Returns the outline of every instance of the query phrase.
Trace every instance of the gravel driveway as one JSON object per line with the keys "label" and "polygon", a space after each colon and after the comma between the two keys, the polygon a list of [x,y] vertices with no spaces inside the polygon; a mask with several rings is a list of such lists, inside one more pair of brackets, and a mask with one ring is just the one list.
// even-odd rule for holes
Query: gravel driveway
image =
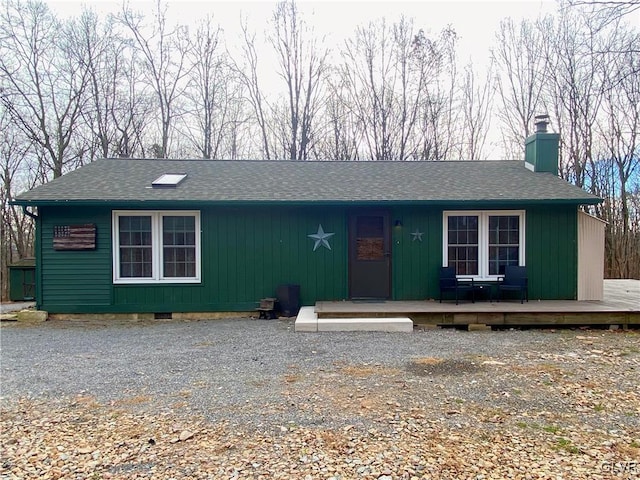
{"label": "gravel driveway", "polygon": [[[640,436],[640,339],[637,333],[590,330],[546,330],[475,332],[439,329],[394,334],[357,332],[314,334],[294,333],[291,320],[228,320],[182,322],[172,321],[117,323],[55,321],[37,325],[3,324],[1,331],[2,423],[3,456],[0,478],[377,478],[505,478],[508,472],[519,478],[607,478],[619,462],[628,478],[639,478]],[[131,444],[113,441],[119,435],[140,444],[142,450],[125,462],[120,450]],[[186,466],[176,466],[173,456],[185,454],[185,449],[197,457]],[[91,425],[91,433],[74,427],[80,418]],[[18,459],[29,453],[46,460],[31,462]],[[531,458],[537,458],[536,469],[526,467]],[[118,417],[116,432],[108,419]]]}
{"label": "gravel driveway", "polygon": [[[448,359],[454,380],[456,371],[460,371],[459,381],[465,380],[464,367],[477,369],[479,365],[473,359],[493,357],[519,359],[524,350],[540,348],[555,350],[564,337],[541,331],[464,332],[451,329],[392,334],[371,332],[312,334],[294,333],[292,321],[232,320],[190,322],[122,323],[48,322],[34,328],[2,328],[2,401],[8,401],[21,397],[55,399],[81,394],[93,396],[101,403],[145,395],[152,396],[157,406],[173,403],[180,392],[189,392],[189,408],[205,415],[213,421],[222,419],[248,425],[262,422],[262,413],[258,407],[251,414],[257,418],[236,417],[238,412],[224,407],[267,402],[284,403],[282,383],[288,374],[311,380],[344,366],[375,366],[403,370],[415,359],[424,358]],[[277,423],[289,421],[306,423],[314,419],[296,418],[301,412],[292,411],[283,418],[272,419]],[[329,423],[341,422],[339,417],[330,417]],[[453,381],[448,386],[455,389],[458,382]],[[477,395],[470,388],[466,395]]]}

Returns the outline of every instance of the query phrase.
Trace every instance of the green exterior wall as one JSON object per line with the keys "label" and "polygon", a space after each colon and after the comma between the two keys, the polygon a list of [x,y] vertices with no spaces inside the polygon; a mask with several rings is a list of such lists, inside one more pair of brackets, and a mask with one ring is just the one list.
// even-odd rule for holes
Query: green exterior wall
{"label": "green exterior wall", "polygon": [[[526,227],[525,234],[525,258],[529,279],[529,299],[577,299],[577,206],[557,206],[546,206],[534,206],[524,207]],[[443,224],[442,219],[443,211],[456,209],[414,207],[394,210],[392,217],[403,220],[402,230],[394,229],[393,236],[393,300],[437,299],[439,294],[438,270],[442,263]],[[422,242],[413,241],[410,233],[417,230],[424,233]],[[480,204],[465,206],[463,210],[491,210]],[[506,205],[495,210],[508,210],[513,207]]]}
{"label": "green exterior wall", "polygon": [[[273,296],[279,284],[297,284],[301,286],[301,304],[310,305],[319,300],[340,300],[348,298],[348,260],[347,229],[349,214],[356,207],[344,206],[265,207],[181,206],[181,210],[197,209],[201,211],[202,280],[201,284],[175,284],[113,285],[112,277],[111,208],[40,207],[36,250],[37,260],[37,307],[55,313],[250,311],[262,297]],[[531,299],[575,299],[577,287],[577,207],[548,207],[526,207],[526,262],[529,270]],[[398,300],[438,298],[438,268],[442,262],[442,207],[414,206],[389,207],[391,224],[400,219],[403,227],[392,227],[392,299]],[[58,225],[95,223],[97,228],[96,249],[87,251],[53,251],[53,226]],[[325,231],[336,233],[330,240],[331,250],[321,247],[313,252],[313,240],[307,237],[316,231],[320,223]],[[416,231],[423,232],[422,241],[413,241],[411,234]],[[479,205],[465,205],[463,210],[488,209]],[[498,209],[510,208],[505,204]]]}
{"label": "green exterior wall", "polygon": [[527,271],[529,278],[529,299],[577,299],[577,208],[573,206],[555,206],[553,207],[535,207],[527,209],[526,215],[526,257]]}
{"label": "green exterior wall", "polygon": [[[40,308],[53,312],[78,312],[107,311],[112,307],[111,264],[111,230],[110,211],[106,209],[93,209],[79,207],[69,208],[43,208],[39,209],[37,257],[37,302]],[[72,225],[86,223],[96,223],[96,249],[83,251],[58,251],[53,249],[53,230],[55,225]]]}
{"label": "green exterior wall", "polygon": [[331,241],[332,251],[320,247],[313,253],[313,241],[306,236],[316,231],[320,223],[327,232],[336,232],[334,238],[346,238],[346,223],[342,214],[313,206],[305,209],[243,208],[213,208],[201,210],[202,240],[202,285],[181,284],[168,287],[153,285],[120,285],[114,287],[114,302],[121,311],[246,311],[255,308],[260,298],[273,296],[279,284],[301,284],[301,302],[308,305],[319,298],[331,300],[343,299],[347,290],[346,263],[347,254],[345,242]]}
{"label": "green exterior wall", "polygon": [[[401,220],[402,224],[401,228],[394,227],[392,233],[393,250],[392,263],[392,295],[394,300],[408,300],[438,298],[439,290],[439,268],[442,263],[442,208],[406,207],[394,209],[391,218]],[[421,241],[413,239],[411,232],[418,232],[423,233]]]}
{"label": "green exterior wall", "polygon": [[[347,246],[345,241],[332,241],[346,238],[346,223],[344,211],[319,207],[291,208],[243,208],[217,207],[201,208],[202,282],[198,284],[165,284],[113,285],[112,276],[111,209],[40,207],[41,259],[38,263],[43,288],[38,300],[39,308],[55,313],[98,312],[244,311],[253,309],[260,298],[274,295],[279,284],[301,284],[301,302],[308,305],[317,299],[338,300],[346,298],[347,284]],[[96,249],[89,251],[53,251],[53,227],[57,225],[78,224],[95,222],[97,231]],[[316,232],[319,223],[328,232],[336,232],[331,242],[332,251],[320,247],[313,253],[313,241],[306,236]]]}

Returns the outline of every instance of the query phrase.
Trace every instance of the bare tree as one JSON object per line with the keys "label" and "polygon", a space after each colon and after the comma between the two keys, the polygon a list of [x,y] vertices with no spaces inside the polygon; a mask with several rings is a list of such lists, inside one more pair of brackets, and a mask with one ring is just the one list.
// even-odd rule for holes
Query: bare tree
{"label": "bare tree", "polygon": [[86,9],[79,18],[71,21],[73,26],[71,30],[79,59],[87,70],[88,85],[86,90],[87,102],[81,113],[84,122],[89,128],[91,136],[84,141],[88,145],[95,145],[98,155],[106,158],[109,154],[111,141],[110,122],[110,112],[114,109],[113,101],[114,95],[109,90],[116,86],[110,80],[114,70],[117,71],[117,66],[119,59],[119,52],[109,58],[107,52],[113,41],[107,24],[105,31],[100,31],[101,27],[97,14]]}
{"label": "bare tree", "polygon": [[390,122],[392,94],[390,87],[394,71],[392,61],[388,58],[391,54],[391,44],[389,28],[384,20],[377,24],[371,23],[366,27],[358,27],[354,39],[347,40],[342,56],[346,59],[341,71],[343,82],[349,95],[347,101],[351,106],[359,123],[367,150],[362,156],[374,160],[392,160]]}
{"label": "bare tree", "polygon": [[144,68],[139,60],[136,52],[128,50],[124,56],[120,58],[117,88],[115,92],[116,97],[113,109],[109,112],[116,131],[114,155],[120,157],[146,157],[146,133],[153,121],[156,110],[153,95],[144,87],[144,83],[140,81]]}
{"label": "bare tree", "polygon": [[546,31],[545,25],[550,19],[540,19],[536,22],[524,20],[517,26],[512,18],[502,20],[496,36],[496,47],[491,51],[497,72],[497,86],[502,106],[497,111],[497,115],[501,122],[503,130],[503,138],[506,149],[513,158],[521,158],[524,153],[522,140],[532,133],[530,129],[535,115],[541,112],[547,64],[544,52],[543,36]]}
{"label": "bare tree", "polygon": [[567,179],[603,198],[605,203],[596,207],[597,213],[606,220],[606,275],[616,277],[638,276],[637,265],[640,259],[637,248],[639,232],[632,227],[633,190],[638,188],[640,117],[640,86],[637,73],[639,66],[637,53],[639,49],[637,28],[627,29],[619,12],[605,8],[594,13],[590,8],[563,8],[550,36],[548,60],[548,76],[553,89],[548,92],[549,101],[557,114],[562,141],[561,174]]}
{"label": "bare tree", "polygon": [[241,81],[245,88],[246,95],[254,115],[254,119],[257,124],[259,132],[261,156],[265,159],[270,161],[273,157],[271,143],[271,127],[269,123],[267,114],[270,107],[261,87],[258,72],[258,54],[256,48],[256,34],[249,31],[246,19],[241,22],[242,35],[242,57],[243,63],[235,62],[234,67]]}
{"label": "bare tree", "polygon": [[0,291],[0,299],[6,299],[8,292],[8,266],[15,260],[33,255],[33,220],[22,213],[21,208],[11,204],[16,193],[33,187],[37,178],[34,171],[30,171],[28,160],[33,152],[33,145],[17,127],[12,120],[7,111],[3,109],[0,116],[0,207],[2,214],[0,225],[0,276],[3,280]]}
{"label": "bare tree", "polygon": [[580,187],[588,186],[588,173],[595,160],[593,146],[595,125],[603,95],[604,85],[599,74],[599,65],[602,60],[601,56],[594,53],[600,50],[600,38],[594,25],[599,21],[580,12],[567,12],[552,26],[548,39],[548,48],[546,52],[547,74],[549,81],[549,102],[552,106],[555,118],[558,119],[563,147],[560,162],[560,175]]}
{"label": "bare tree", "polygon": [[348,94],[347,100],[362,130],[363,144],[366,149],[361,156],[375,160],[408,160],[420,157],[421,137],[420,123],[429,104],[429,92],[432,83],[436,83],[444,58],[437,42],[428,39],[422,30],[415,31],[412,20],[402,18],[390,28],[384,20],[357,28],[354,38],[347,40],[342,56],[344,60],[341,70],[342,82]]}
{"label": "bare tree", "polygon": [[[199,133],[192,141],[196,145],[201,157],[206,159],[215,158],[221,129],[214,126],[220,103],[223,62],[219,55],[220,27],[212,25],[212,19],[207,16],[198,26],[190,51],[190,60],[193,65],[193,71],[189,89],[186,94],[192,103],[192,107],[198,127]],[[220,124],[224,124],[224,112],[220,112]]]}
{"label": "bare tree", "polygon": [[628,15],[633,13],[640,9],[640,0],[570,0],[561,2],[561,8],[569,8],[588,9],[590,14],[602,16],[601,14],[605,14],[605,18],[609,19],[607,23],[617,21]]}
{"label": "bare tree", "polygon": [[178,103],[181,96],[184,92],[190,72],[190,66],[186,60],[189,50],[188,33],[186,27],[178,26],[171,28],[167,26],[166,7],[162,5],[161,0],[157,0],[153,14],[155,20],[149,25],[145,24],[145,18],[142,14],[136,13],[125,7],[119,17],[120,21],[130,32],[143,59],[144,64],[143,74],[148,85],[153,91],[155,95],[160,115],[160,142],[152,145],[152,153],[159,158],[165,158],[169,156],[170,143],[175,120],[180,114]]}
{"label": "bare tree", "polygon": [[328,92],[323,116],[324,122],[321,139],[316,145],[316,157],[321,159],[341,161],[354,161],[359,159],[359,142],[361,138],[356,117],[351,110],[344,95],[345,90],[340,75],[330,76],[327,82],[327,88]]}
{"label": "bare tree", "polygon": [[282,139],[287,158],[291,160],[308,160],[313,140],[316,118],[322,105],[323,81],[327,68],[326,62],[328,51],[319,47],[311,29],[307,27],[299,12],[295,0],[286,0],[277,4],[272,20],[273,31],[269,39],[277,55],[279,67],[278,74],[284,81],[286,86],[286,101],[283,109],[286,116],[287,131]]}
{"label": "bare tree", "polygon": [[492,112],[493,98],[493,67],[490,63],[483,81],[479,81],[471,63],[464,68],[463,84],[461,89],[462,125],[462,135],[460,153],[460,158],[468,160],[476,160],[487,159],[484,150],[490,125],[490,117]]}
{"label": "bare tree", "polygon": [[[640,236],[640,230],[633,232],[632,211],[633,188],[637,190],[640,180],[640,77],[631,73],[640,67],[640,57],[632,53],[633,49],[640,49],[640,37],[633,31],[615,22],[609,38],[611,47],[600,65],[602,78],[605,86],[601,111],[598,121],[597,134],[601,147],[599,163],[603,163],[608,168],[605,172],[608,176],[599,176],[594,183],[597,193],[607,200],[600,211],[607,222],[607,257],[609,274],[616,277],[629,278],[639,275],[640,254],[634,240]],[[620,49],[622,45],[633,45],[632,49]]]}
{"label": "bare tree", "polygon": [[143,156],[142,129],[149,121],[152,104],[150,95],[142,90],[142,76],[136,73],[136,67],[139,63],[135,51],[119,31],[114,16],[109,16],[103,20],[95,12],[85,9],[79,17],[71,21],[71,35],[79,61],[87,70],[86,102],[82,111],[82,125],[77,131],[77,136],[83,136],[83,142],[91,157],[131,156],[137,153]]}
{"label": "bare tree", "polygon": [[43,166],[55,177],[61,176],[67,167],[72,167],[82,161],[82,149],[73,145],[75,130],[79,123],[84,102],[84,94],[87,84],[87,69],[78,61],[77,52],[69,34],[69,27],[58,22],[45,4],[33,2],[23,4],[18,1],[7,2],[0,21],[0,34],[4,40],[0,46],[0,72],[4,79],[0,97],[1,104],[9,113],[14,122],[21,128],[30,141],[39,146],[45,154],[42,158]]}
{"label": "bare tree", "polygon": [[423,35],[417,36],[416,41],[421,47],[419,51],[430,59],[429,68],[431,77],[421,96],[420,102],[419,135],[418,139],[419,143],[417,159],[422,160],[448,160],[454,158],[457,148],[459,133],[456,126],[459,125],[460,111],[457,98],[457,69],[456,46],[458,38],[456,32],[450,27],[446,27],[435,40],[428,39]]}
{"label": "bare tree", "polygon": [[[630,226],[628,199],[630,182],[635,176],[640,175],[640,76],[627,74],[640,66],[640,56],[634,55],[630,52],[626,52],[621,55],[617,55],[601,65],[603,78],[609,88],[605,89],[602,107],[603,114],[599,129],[600,135],[607,147],[608,156],[613,159],[617,172],[617,179],[619,186],[623,232],[628,234]],[[631,35],[631,41],[635,43],[640,50],[640,36],[617,27],[616,36],[620,39]],[[626,39],[622,42],[627,43]]]}
{"label": "bare tree", "polygon": [[248,121],[244,107],[243,88],[236,71],[226,60],[221,42],[222,29],[214,24],[212,18],[206,17],[198,26],[190,48],[189,59],[193,67],[188,90],[184,93],[189,105],[186,123],[183,127],[184,134],[195,146],[200,157],[205,158],[237,158],[239,147],[238,142],[239,128]]}
{"label": "bare tree", "polygon": [[[439,55],[434,49],[434,44],[425,35],[422,29],[415,33],[412,21],[401,18],[399,22],[393,25],[393,42],[396,53],[398,76],[396,80],[399,88],[398,109],[399,117],[391,134],[398,138],[397,159],[415,159],[417,145],[416,138],[418,134],[417,128],[423,91],[427,88],[428,81],[433,78],[429,74]],[[392,88],[396,91],[395,84]]]}

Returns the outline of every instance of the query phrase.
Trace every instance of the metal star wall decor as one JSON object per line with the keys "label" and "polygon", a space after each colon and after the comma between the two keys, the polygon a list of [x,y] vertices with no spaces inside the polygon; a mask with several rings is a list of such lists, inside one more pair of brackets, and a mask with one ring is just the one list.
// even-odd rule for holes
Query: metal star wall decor
{"label": "metal star wall decor", "polygon": [[308,237],[315,240],[313,251],[316,251],[319,246],[322,246],[330,250],[332,249],[328,241],[329,238],[336,234],[334,233],[325,233],[321,224],[320,223],[318,228],[317,233],[308,235]]}
{"label": "metal star wall decor", "polygon": [[411,234],[412,238],[413,236],[412,241],[417,241],[422,242],[423,240],[423,238],[424,232],[421,232],[416,228],[415,232],[412,232]]}

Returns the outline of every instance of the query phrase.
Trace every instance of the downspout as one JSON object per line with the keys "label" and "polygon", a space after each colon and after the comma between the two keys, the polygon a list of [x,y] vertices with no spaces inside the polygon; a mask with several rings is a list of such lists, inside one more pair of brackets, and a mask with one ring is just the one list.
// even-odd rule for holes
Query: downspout
{"label": "downspout", "polygon": [[29,205],[22,205],[22,209],[24,214],[33,219],[34,221],[38,219],[38,215],[35,214],[27,210],[28,206]]}

